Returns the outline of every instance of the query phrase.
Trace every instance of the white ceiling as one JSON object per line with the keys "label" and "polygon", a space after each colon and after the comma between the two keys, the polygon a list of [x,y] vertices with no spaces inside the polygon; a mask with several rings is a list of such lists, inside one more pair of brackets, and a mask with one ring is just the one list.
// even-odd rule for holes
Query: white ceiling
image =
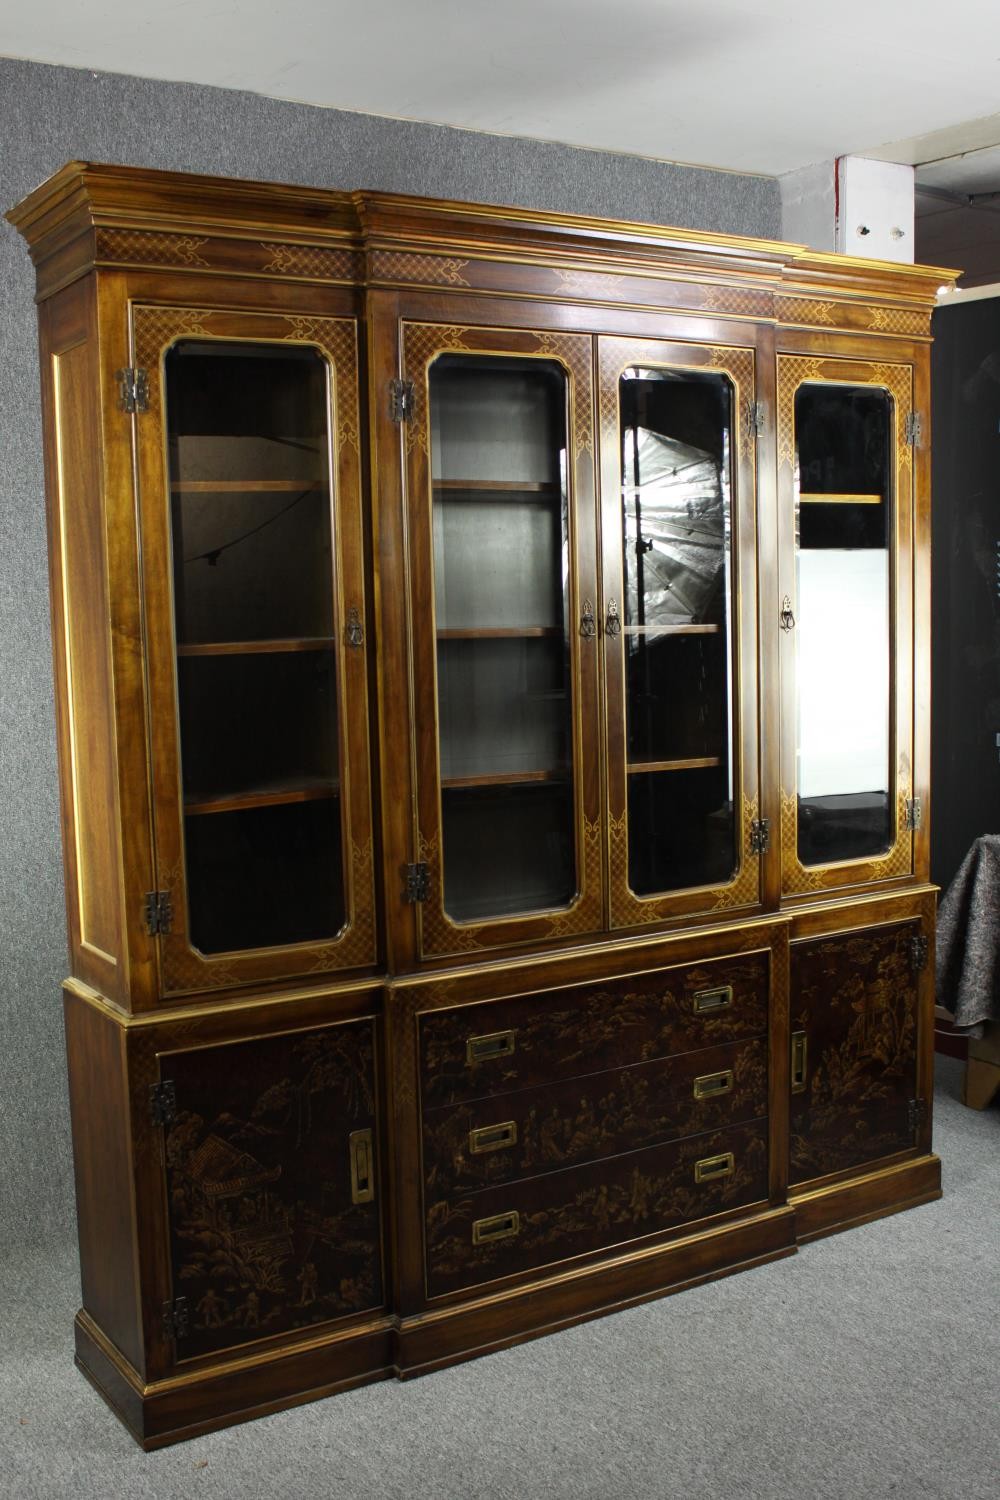
{"label": "white ceiling", "polygon": [[852,152],[917,166],[917,257],[925,262],[965,267],[964,286],[1000,281],[1000,194],[1000,89],[1000,0],[799,0],[496,0],[160,0],[0,0],[0,54],[87,69],[240,89],[302,102],[773,176]]}
{"label": "white ceiling", "polygon": [[845,153],[873,154],[884,143],[916,138],[992,114],[1000,98],[1000,4],[993,0],[799,0],[507,0],[199,0],[6,0],[0,7],[0,54],[90,69],[237,88],[304,102],[774,175]]}

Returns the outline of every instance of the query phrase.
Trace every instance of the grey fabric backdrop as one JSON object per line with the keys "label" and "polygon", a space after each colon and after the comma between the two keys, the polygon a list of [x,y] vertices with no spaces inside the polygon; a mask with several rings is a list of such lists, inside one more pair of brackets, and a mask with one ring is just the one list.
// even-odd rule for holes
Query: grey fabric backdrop
{"label": "grey fabric backdrop", "polygon": [[[7,208],[71,158],[79,158],[349,189],[365,188],[503,203],[771,237],[781,232],[777,181],[272,101],[249,94],[0,59],[0,207]],[[5,294],[0,330],[0,750],[0,1249],[49,1241],[75,1232],[59,987],[67,968],[60,855],[50,655],[33,273],[24,245],[6,223],[0,232],[0,273]]]}

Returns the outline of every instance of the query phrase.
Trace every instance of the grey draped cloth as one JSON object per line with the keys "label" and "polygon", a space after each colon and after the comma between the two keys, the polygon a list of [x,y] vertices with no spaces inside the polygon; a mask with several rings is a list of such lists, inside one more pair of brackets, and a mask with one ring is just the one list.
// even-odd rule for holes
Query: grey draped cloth
{"label": "grey draped cloth", "polygon": [[954,1014],[954,1025],[979,1038],[983,1033],[983,1023],[1000,1020],[1000,834],[980,836],[970,849],[940,903],[937,926],[936,973],[937,1003]]}

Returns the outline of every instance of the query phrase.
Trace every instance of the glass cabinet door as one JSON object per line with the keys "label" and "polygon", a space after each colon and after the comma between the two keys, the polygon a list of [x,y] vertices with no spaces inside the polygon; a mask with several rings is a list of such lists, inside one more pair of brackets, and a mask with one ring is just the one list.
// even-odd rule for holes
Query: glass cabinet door
{"label": "glass cabinet door", "polygon": [[414,629],[433,640],[434,679],[417,713],[420,858],[428,874],[426,900],[420,903],[422,952],[445,952],[600,926],[602,914],[595,775],[581,776],[584,755],[596,769],[597,745],[581,746],[581,717],[595,698],[597,641],[593,618],[593,475],[581,425],[590,415],[589,338],[537,335],[405,325],[406,372],[416,392],[408,475],[411,520],[417,529]]}
{"label": "glass cabinet door", "polygon": [[750,825],[757,815],[754,446],[747,415],[754,390],[753,351],[616,339],[601,341],[604,604],[604,647],[607,677],[612,922],[619,926],[650,922],[672,913],[756,903],[760,897],[759,860],[750,847]]}
{"label": "glass cabinet door", "polygon": [[905,418],[910,409],[910,368],[779,357],[780,492],[783,574],[778,624],[782,635],[785,741],[782,750],[782,870],[784,891],[791,893],[909,873],[912,857],[906,806],[910,795],[912,674],[909,565],[912,499],[911,456],[905,442]]}
{"label": "glass cabinet door", "polygon": [[165,986],[172,991],[374,960],[358,481],[356,356],[353,324],[313,319],[309,341],[296,338],[288,320],[267,315],[136,310],[137,361],[152,370],[151,412],[138,419],[149,603],[152,692],[161,704],[154,753],[159,881],[172,909],[162,951]]}

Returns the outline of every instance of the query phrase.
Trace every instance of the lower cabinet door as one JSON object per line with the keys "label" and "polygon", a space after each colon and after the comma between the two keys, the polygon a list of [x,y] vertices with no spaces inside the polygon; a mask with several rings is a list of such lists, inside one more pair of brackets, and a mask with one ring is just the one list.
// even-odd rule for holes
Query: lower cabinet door
{"label": "lower cabinet door", "polygon": [[370,1019],[160,1055],[160,1088],[167,1087],[171,1119],[164,1132],[168,1232],[172,1295],[163,1312],[179,1361],[212,1354],[375,1308],[382,1304],[381,1234],[375,1160],[374,1021]]}
{"label": "lower cabinet door", "polygon": [[428,1296],[433,1297],[619,1245],[766,1199],[768,1190],[767,1120],[760,1120],[746,1125],[714,1132],[454,1198],[426,1199],[426,1260]]}
{"label": "lower cabinet door", "polygon": [[791,1042],[790,1181],[793,1185],[850,1169],[907,1149],[914,1144],[914,1119],[910,1107],[916,1096],[918,1002],[921,923],[916,921],[791,944]]}

